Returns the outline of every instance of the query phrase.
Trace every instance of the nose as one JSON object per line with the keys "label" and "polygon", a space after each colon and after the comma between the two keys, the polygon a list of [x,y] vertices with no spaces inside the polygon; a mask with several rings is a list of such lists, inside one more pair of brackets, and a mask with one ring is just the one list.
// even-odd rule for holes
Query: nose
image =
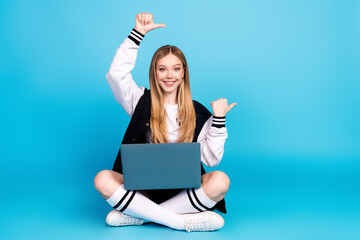
{"label": "nose", "polygon": [[167,78],[171,79],[173,76],[173,74],[171,70],[169,72],[168,70]]}

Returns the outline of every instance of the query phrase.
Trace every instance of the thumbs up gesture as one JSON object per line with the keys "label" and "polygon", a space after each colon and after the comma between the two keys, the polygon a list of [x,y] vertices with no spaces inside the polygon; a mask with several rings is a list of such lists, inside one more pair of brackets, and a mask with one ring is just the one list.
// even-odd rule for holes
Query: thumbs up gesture
{"label": "thumbs up gesture", "polygon": [[229,112],[236,104],[237,106],[237,103],[233,103],[229,105],[227,99],[221,98],[216,100],[212,102],[211,103],[212,108],[213,112],[213,115],[219,117],[224,117],[228,111]]}
{"label": "thumbs up gesture", "polygon": [[164,24],[157,24],[153,22],[153,14],[147,13],[140,13],[136,15],[135,28],[138,31],[144,35],[148,32],[154,29],[162,27],[166,27],[166,25]]}

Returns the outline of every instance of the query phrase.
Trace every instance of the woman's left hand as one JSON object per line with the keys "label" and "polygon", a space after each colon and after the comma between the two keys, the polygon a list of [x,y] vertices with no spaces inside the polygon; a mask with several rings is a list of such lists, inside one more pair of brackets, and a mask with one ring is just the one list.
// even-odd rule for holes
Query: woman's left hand
{"label": "woman's left hand", "polygon": [[233,103],[229,105],[227,99],[221,98],[216,100],[212,102],[211,103],[212,108],[213,112],[213,115],[217,117],[224,117],[228,111],[229,112],[236,104],[237,106],[237,103]]}

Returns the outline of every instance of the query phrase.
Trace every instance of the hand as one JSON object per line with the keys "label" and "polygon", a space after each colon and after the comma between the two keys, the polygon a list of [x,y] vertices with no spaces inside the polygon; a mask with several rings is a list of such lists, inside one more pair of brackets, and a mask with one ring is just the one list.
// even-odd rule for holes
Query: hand
{"label": "hand", "polygon": [[221,99],[216,100],[212,102],[211,103],[212,108],[213,112],[213,115],[217,117],[224,117],[228,111],[229,112],[236,104],[237,106],[237,103],[233,103],[229,105],[227,99],[219,98]]}
{"label": "hand", "polygon": [[153,21],[153,14],[147,13],[140,13],[136,15],[135,28],[138,31],[144,35],[148,32],[154,29],[162,27],[166,27],[166,25],[164,24],[155,24]]}

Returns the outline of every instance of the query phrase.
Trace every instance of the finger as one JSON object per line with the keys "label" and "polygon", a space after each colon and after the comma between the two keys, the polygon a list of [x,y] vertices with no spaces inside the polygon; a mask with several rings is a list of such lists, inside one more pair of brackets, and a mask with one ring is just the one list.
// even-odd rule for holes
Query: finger
{"label": "finger", "polygon": [[236,107],[237,103],[233,103],[229,105],[227,111],[228,113],[235,105]]}
{"label": "finger", "polygon": [[141,13],[141,23],[144,27],[145,23],[145,14],[143,13]]}
{"label": "finger", "polygon": [[141,25],[141,14],[140,12],[137,16],[139,24]]}
{"label": "finger", "polygon": [[146,23],[146,13],[143,13],[143,24],[145,27]]}
{"label": "finger", "polygon": [[148,19],[149,17],[146,13],[144,20],[144,24],[147,25],[148,25]]}
{"label": "finger", "polygon": [[149,24],[151,24],[153,21],[153,14],[150,14],[150,20]]}
{"label": "finger", "polygon": [[148,25],[149,25],[150,15],[151,14],[147,13],[145,15],[145,24]]}
{"label": "finger", "polygon": [[136,20],[140,23],[141,23],[141,14],[137,14],[136,16]]}

